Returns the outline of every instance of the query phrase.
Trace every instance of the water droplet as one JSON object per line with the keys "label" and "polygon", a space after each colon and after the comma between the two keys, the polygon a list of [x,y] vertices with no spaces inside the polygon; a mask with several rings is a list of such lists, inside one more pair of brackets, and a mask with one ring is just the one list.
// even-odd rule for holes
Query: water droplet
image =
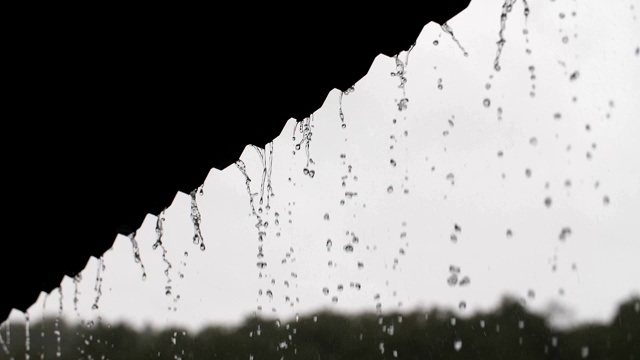
{"label": "water droplet", "polygon": [[547,197],[544,199],[544,203],[547,208],[551,207],[552,203],[552,201],[551,197]]}
{"label": "water droplet", "polygon": [[570,81],[574,81],[578,79],[580,75],[581,74],[577,71],[573,72],[570,76]]}
{"label": "water droplet", "polygon": [[390,159],[390,165],[394,167],[397,165],[395,160],[394,159]]}
{"label": "water droplet", "polygon": [[507,229],[506,234],[507,238],[511,238],[513,235],[513,233],[511,229]]}
{"label": "water droplet", "polygon": [[608,205],[610,204],[610,200],[609,196],[605,195],[603,198],[603,203],[604,205]]}
{"label": "water droplet", "polygon": [[587,358],[589,355],[589,347],[585,347],[587,346],[583,347],[582,346],[581,353],[582,358]]}
{"label": "water droplet", "polygon": [[459,309],[461,310],[465,310],[467,306],[467,305],[465,301],[461,301],[459,304]]}
{"label": "water droplet", "polygon": [[454,341],[454,348],[456,351],[460,351],[462,347],[462,342],[461,340],[458,340]]}
{"label": "water droplet", "polygon": [[439,44],[438,40],[434,40],[433,43],[434,46],[437,46]]}
{"label": "water droplet", "polygon": [[529,141],[530,145],[535,146],[537,145],[538,141],[536,137],[531,137]]}
{"label": "water droplet", "polygon": [[457,244],[458,239],[456,234],[451,234],[450,237],[450,241],[455,244],[456,242]]}
{"label": "water droplet", "polygon": [[452,274],[448,277],[447,282],[449,286],[455,286],[458,282],[458,278],[456,274]]}
{"label": "water droplet", "polygon": [[535,291],[531,289],[529,289],[527,293],[527,295],[530,299],[534,299],[535,297]]}
{"label": "water droplet", "polygon": [[329,221],[330,219],[330,215],[327,213],[325,213],[323,218],[324,218],[325,221]]}
{"label": "water droplet", "polygon": [[327,250],[330,251],[331,247],[332,247],[332,243],[331,239],[328,239],[326,243]]}
{"label": "water droplet", "polygon": [[394,189],[393,186],[389,185],[391,186],[388,186],[387,191],[389,194],[393,193]]}
{"label": "water droplet", "polygon": [[353,252],[354,249],[352,245],[350,244],[348,244],[344,246],[344,251],[349,253]]}
{"label": "water droplet", "polygon": [[462,278],[459,283],[459,286],[468,286],[470,283],[470,278],[467,276],[466,276]]}
{"label": "water droplet", "polygon": [[571,228],[567,227],[563,227],[559,236],[559,239],[563,241],[567,239],[571,234]]}
{"label": "water droplet", "polygon": [[483,104],[485,107],[489,107],[490,105],[490,99],[486,98],[483,100]]}
{"label": "water droplet", "polygon": [[206,249],[206,247],[204,243],[200,243],[200,249],[201,251],[205,251]]}
{"label": "water droplet", "polygon": [[332,302],[335,303],[339,302],[338,301],[338,297],[337,296],[333,296],[332,298]]}
{"label": "water droplet", "polygon": [[261,269],[262,269],[266,268],[267,264],[266,262],[257,262],[257,267]]}
{"label": "water droplet", "polygon": [[562,39],[562,42],[566,44],[567,42],[568,44],[569,38],[568,36],[564,36]]}
{"label": "water droplet", "polygon": [[526,177],[531,177],[532,173],[531,169],[527,168],[526,170],[525,168],[525,173]]}

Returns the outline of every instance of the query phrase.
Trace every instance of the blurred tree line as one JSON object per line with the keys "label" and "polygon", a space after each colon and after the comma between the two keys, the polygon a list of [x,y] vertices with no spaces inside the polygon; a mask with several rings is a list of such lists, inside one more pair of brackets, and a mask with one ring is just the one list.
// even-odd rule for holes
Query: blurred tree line
{"label": "blurred tree line", "polygon": [[[281,359],[323,360],[328,359],[542,359],[640,359],[640,298],[634,298],[620,305],[610,324],[587,324],[568,330],[554,330],[550,325],[547,317],[531,313],[516,300],[507,297],[495,311],[475,314],[467,318],[456,318],[452,312],[440,310],[419,313],[348,316],[325,312],[284,323],[253,318],[234,328],[211,327],[194,334],[178,329],[136,331],[124,324],[110,326],[102,323],[87,323],[73,326],[54,319],[30,323],[29,354],[31,359],[240,359],[246,360]],[[17,323],[10,325],[10,339],[6,335],[6,323],[1,333],[9,350],[9,355],[0,347],[0,359],[25,359],[25,326]]]}

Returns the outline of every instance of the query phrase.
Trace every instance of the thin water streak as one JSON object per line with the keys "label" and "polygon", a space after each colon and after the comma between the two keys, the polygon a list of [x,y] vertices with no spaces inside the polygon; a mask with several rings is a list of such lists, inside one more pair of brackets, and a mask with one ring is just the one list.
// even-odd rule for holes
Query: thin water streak
{"label": "thin water streak", "polygon": [[146,273],[145,267],[141,259],[139,248],[139,246],[136,239],[136,230],[129,235],[130,242],[131,241],[134,259],[135,262],[140,264],[142,272],[142,279],[145,280],[147,276]]}
{"label": "thin water streak", "polygon": [[201,215],[198,206],[196,196],[197,193],[202,193],[202,189],[203,185],[195,189],[190,193],[191,201],[191,218],[194,228],[193,243],[197,245],[199,244],[202,251],[206,249],[200,227],[201,221]]}
{"label": "thin water streak", "polygon": [[455,36],[453,32],[453,30],[446,22],[441,25],[442,30],[446,33],[451,36],[452,39],[462,51],[465,57],[468,56],[468,53]]}

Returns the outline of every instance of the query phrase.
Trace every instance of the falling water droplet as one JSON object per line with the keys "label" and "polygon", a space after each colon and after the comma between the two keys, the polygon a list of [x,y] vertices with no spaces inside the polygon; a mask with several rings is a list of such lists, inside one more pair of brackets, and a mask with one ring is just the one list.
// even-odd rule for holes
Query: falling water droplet
{"label": "falling water droplet", "polygon": [[456,351],[460,351],[462,347],[462,341],[460,340],[455,340],[454,343],[454,348]]}
{"label": "falling water droplet", "polygon": [[559,236],[559,239],[563,241],[567,239],[571,234],[571,228],[569,227],[563,227]]}
{"label": "falling water droplet", "polygon": [[447,282],[449,286],[455,286],[458,282],[458,278],[456,274],[452,274],[448,277]]}

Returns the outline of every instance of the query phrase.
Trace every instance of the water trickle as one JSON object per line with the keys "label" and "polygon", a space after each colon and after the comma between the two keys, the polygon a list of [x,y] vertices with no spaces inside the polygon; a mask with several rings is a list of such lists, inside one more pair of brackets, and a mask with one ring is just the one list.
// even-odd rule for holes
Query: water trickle
{"label": "water trickle", "polygon": [[133,253],[134,259],[135,262],[140,264],[142,272],[142,279],[145,280],[146,278],[146,273],[144,265],[141,260],[139,248],[136,238],[136,231],[135,231],[129,235],[129,238],[131,242],[132,246]]}
{"label": "water trickle", "polygon": [[77,274],[73,279],[74,287],[74,297],[73,301],[74,305],[74,310],[79,317],[78,307],[79,297],[80,291],[79,293],[78,285],[82,278],[81,274]]}
{"label": "water trickle", "polygon": [[157,239],[153,246],[154,251],[159,247],[160,247],[162,251],[162,259],[166,266],[164,272],[167,279],[167,285],[171,283],[170,272],[172,265],[169,261],[167,257],[167,251],[163,244],[162,239],[164,234],[163,229],[163,223],[165,220],[164,215],[166,208],[158,215],[156,223],[156,229]]}
{"label": "water trickle", "polygon": [[508,13],[511,12],[512,6],[516,0],[505,0],[503,4],[502,9],[500,24],[499,39],[497,42],[497,49],[496,56],[494,62],[494,68],[497,72],[501,70],[500,62],[500,58],[504,45],[506,42],[504,35]]}
{"label": "water trickle", "polygon": [[99,307],[99,301],[102,294],[102,278],[103,280],[102,274],[106,267],[104,262],[104,258],[101,256],[99,260],[99,263],[97,268],[96,283],[94,289],[96,292],[96,297],[92,306],[92,310],[97,310]]}
{"label": "water trickle", "polygon": [[455,36],[453,32],[453,30],[446,22],[441,25],[442,30],[446,33],[451,36],[452,39],[462,51],[464,55],[464,56],[468,56],[468,53],[464,48],[459,41]]}
{"label": "water trickle", "polygon": [[[56,353],[56,357],[60,358],[62,355],[61,340],[60,321],[62,316],[63,310],[63,296],[62,289],[58,287],[59,297],[59,302],[58,311],[55,322],[54,334],[56,337],[56,342],[57,346]],[[77,303],[77,299],[74,299],[76,302]],[[77,312],[77,307],[76,310]]]}
{"label": "water trickle", "polygon": [[27,313],[25,313],[25,360],[29,360],[30,358],[30,316],[27,311]]}
{"label": "water trickle", "polygon": [[[196,196],[199,190],[202,191],[203,185],[193,190],[190,195],[191,197],[191,215],[190,213],[191,219],[194,227],[193,244],[200,244],[204,245],[204,241],[202,236],[200,227],[201,219],[201,215],[198,208]],[[201,246],[201,249],[203,249],[203,246]]]}
{"label": "water trickle", "polygon": [[7,356],[9,356],[10,355],[8,347],[4,340],[2,336],[2,334],[0,334],[0,347]]}

